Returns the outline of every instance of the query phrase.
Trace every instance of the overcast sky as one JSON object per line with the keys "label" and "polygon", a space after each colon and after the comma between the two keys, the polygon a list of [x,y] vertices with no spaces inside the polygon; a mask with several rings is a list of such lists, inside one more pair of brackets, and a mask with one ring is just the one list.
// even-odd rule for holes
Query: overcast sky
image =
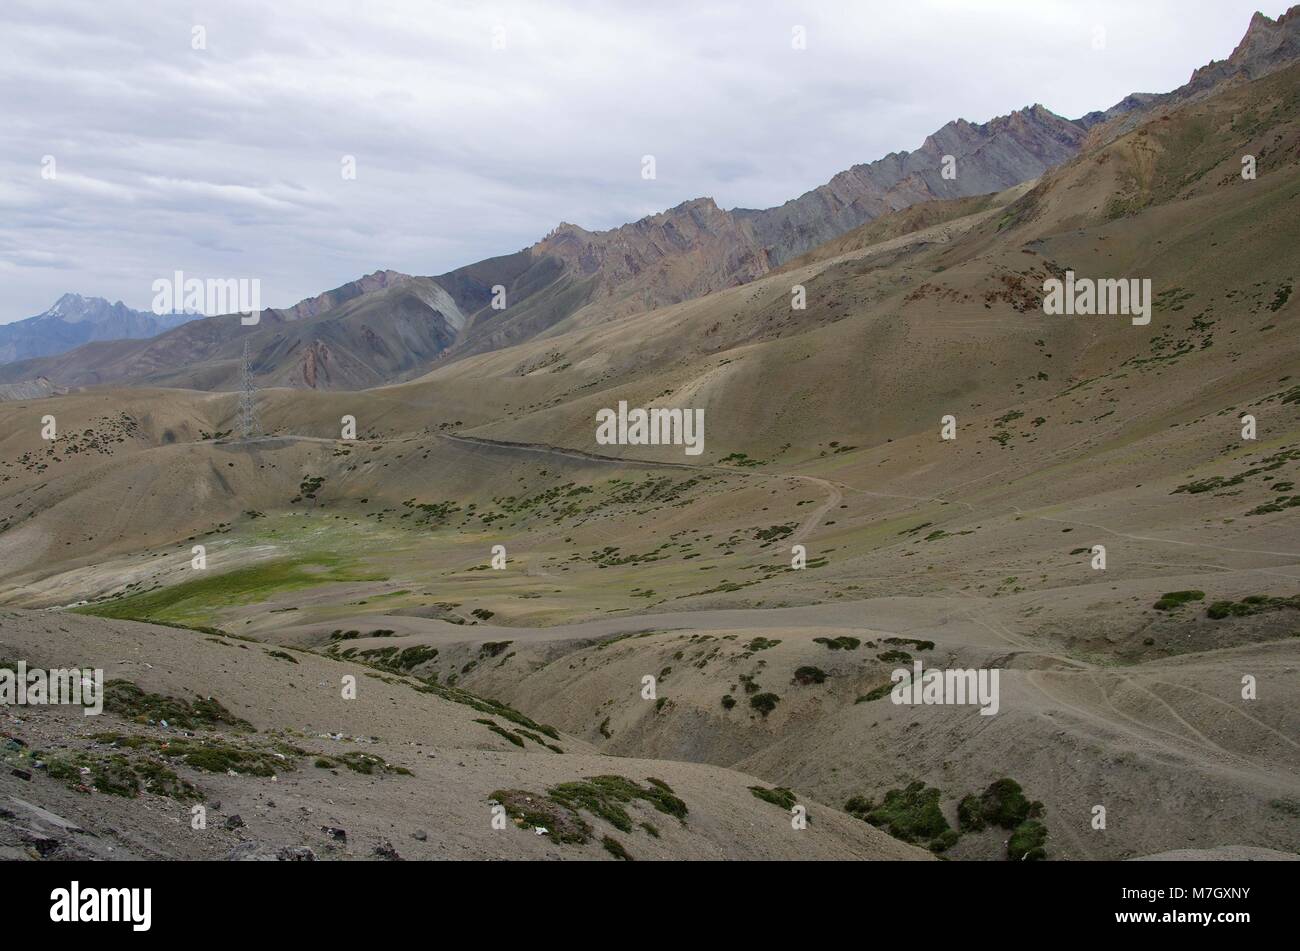
{"label": "overcast sky", "polygon": [[[427,275],[528,246],[562,220],[599,230],[703,195],[726,207],[767,207],[797,196],[851,165],[912,148],[951,118],[981,122],[1037,101],[1068,118],[1110,106],[1132,91],[1166,91],[1185,82],[1195,67],[1230,54],[1257,8],[1275,18],[1288,4],[1266,0],[899,0],[527,2],[264,0],[182,3],[147,0],[3,0],[0,17],[0,323],[40,313],[65,291],[102,296],[148,310],[153,280],[181,269],[190,277],[260,278],[264,306],[284,306],[382,267]],[[641,159],[655,155],[657,179],[642,179]],[[805,28],[806,50],[791,49],[794,27]],[[343,156],[355,156],[356,179],[343,178]],[[199,26],[207,48],[194,49]]]}

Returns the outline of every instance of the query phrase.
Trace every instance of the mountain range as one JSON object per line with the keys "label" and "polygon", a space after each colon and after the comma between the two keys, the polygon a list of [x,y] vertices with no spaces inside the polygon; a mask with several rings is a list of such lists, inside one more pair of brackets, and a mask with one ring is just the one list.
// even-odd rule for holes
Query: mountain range
{"label": "mountain range", "polygon": [[[1130,131],[1140,123],[1226,86],[1265,76],[1300,59],[1300,12],[1295,8],[1275,20],[1258,13],[1230,57],[1196,69],[1187,83],[1168,94],[1133,93],[1109,109],[1070,121],[1037,104],[979,125],[958,119],[937,130],[914,152],[897,152],[839,173],[825,184],[775,208],[725,210],[705,196],[611,230],[593,232],[565,222],[531,247],[431,277],[418,278],[380,270],[287,308],[264,311],[261,325],[248,331],[231,316],[216,316],[176,326],[183,318],[159,318],[69,294],[45,314],[0,329],[0,384],[44,378],[64,387],[128,381],[210,389],[234,389],[241,378],[243,340],[252,346],[254,375],[259,385],[353,390],[414,378],[439,363],[508,346],[566,327],[581,326],[655,309],[751,282],[826,243],[915,205],[986,195],[1037,179],[1048,170]],[[75,320],[57,314],[87,310],[105,316]],[[505,288],[505,308],[493,308],[493,287]],[[943,174],[947,156],[956,175]]]}
{"label": "mountain range", "polygon": [[103,298],[68,293],[60,297],[49,309],[35,316],[0,326],[0,364],[63,353],[87,342],[150,338],[192,320],[199,315],[179,314],[156,315],[127,308],[121,301],[111,303]]}

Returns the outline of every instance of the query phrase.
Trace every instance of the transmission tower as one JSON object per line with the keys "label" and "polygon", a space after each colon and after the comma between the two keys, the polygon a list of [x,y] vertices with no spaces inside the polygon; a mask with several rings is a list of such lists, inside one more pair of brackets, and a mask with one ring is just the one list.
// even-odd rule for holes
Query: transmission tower
{"label": "transmission tower", "polygon": [[255,397],[256,389],[253,378],[252,368],[247,339],[244,343],[242,365],[242,387],[240,401],[241,424],[242,438],[246,440],[251,438],[259,433],[261,427],[256,415],[255,406]]}

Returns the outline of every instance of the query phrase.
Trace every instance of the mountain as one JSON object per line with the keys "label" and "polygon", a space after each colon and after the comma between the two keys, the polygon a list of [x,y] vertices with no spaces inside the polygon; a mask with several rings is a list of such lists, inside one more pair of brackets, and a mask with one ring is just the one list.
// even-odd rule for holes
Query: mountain
{"label": "mountain", "polygon": [[194,315],[180,314],[156,315],[127,308],[121,301],[112,303],[102,298],[70,293],[62,296],[48,310],[35,316],[0,326],[0,364],[36,357],[60,354],[91,341],[149,338],[193,319]]}
{"label": "mountain", "polygon": [[[342,390],[399,382],[439,364],[694,299],[759,279],[843,238],[843,249],[898,229],[903,221],[939,220],[945,210],[891,221],[882,232],[867,227],[910,208],[995,194],[1035,180],[1086,150],[1098,149],[1153,118],[1231,86],[1268,75],[1300,60],[1300,10],[1299,6],[1275,20],[1257,13],[1228,59],[1198,68],[1187,84],[1167,94],[1133,93],[1109,108],[1071,121],[1037,104],[979,124],[960,119],[946,124],[911,152],[899,152],[848,169],[801,196],[771,209],[723,209],[706,196],[616,228],[596,232],[565,222],[532,246],[425,279],[381,270],[285,309],[264,312],[262,326],[246,333],[230,317],[212,317],[150,341],[108,345],[94,343],[54,359],[34,359],[0,368],[0,382],[17,382],[43,376],[62,386],[124,381],[218,389],[237,386],[243,337],[255,347],[254,371],[259,384]],[[497,287],[504,289],[504,309],[493,305]]]}
{"label": "mountain", "polygon": [[[955,120],[927,138],[916,152],[902,152],[843,171],[826,184],[780,206],[763,210],[720,208],[711,197],[698,198],[615,229],[595,233],[565,222],[528,250],[532,262],[549,262],[555,280],[570,290],[566,318],[604,320],[695,298],[754,280],[803,253],[885,215],[922,203],[994,193],[1040,176],[1047,169],[1075,156],[1087,136],[1087,128],[1036,105],[982,124]],[[516,342],[556,324],[559,314],[550,299],[541,310],[525,299],[518,310],[482,315],[456,347],[456,354],[479,352]],[[945,156],[955,159],[955,178],[943,177]]]}
{"label": "mountain", "polygon": [[301,301],[281,313],[287,319],[293,320],[313,317],[365,294],[395,286],[410,280],[411,276],[390,270],[379,270],[334,289]]}
{"label": "mountain", "polygon": [[248,342],[258,385],[337,389],[360,389],[417,375],[453,343],[464,319],[451,296],[429,278],[412,278],[392,272],[376,272],[283,310],[263,309],[258,325],[244,326],[239,315],[219,315],[189,322],[150,339],[92,342],[66,354],[14,363],[0,368],[0,382],[17,382],[40,376],[71,386],[93,385],[127,379],[155,384],[217,390],[238,388],[241,377],[244,341]]}
{"label": "mountain", "polygon": [[1187,84],[1178,91],[1179,97],[1185,99],[1199,92],[1206,92],[1228,80],[1254,80],[1275,71],[1300,56],[1300,7],[1293,7],[1275,20],[1257,11],[1253,16],[1246,34],[1226,61],[1214,61],[1196,70]]}
{"label": "mountain", "polygon": [[1093,148],[1128,132],[1154,116],[1166,113],[1183,104],[1206,98],[1227,85],[1259,79],[1300,61],[1300,5],[1291,8],[1275,20],[1257,11],[1253,16],[1245,35],[1226,60],[1212,62],[1196,69],[1186,84],[1166,94],[1135,93],[1104,113],[1093,113],[1083,119],[1090,131],[1087,148]]}
{"label": "mountain", "polygon": [[[880,160],[843,171],[826,184],[778,207],[760,211],[737,210],[735,214],[749,223],[770,264],[780,264],[888,212],[922,202],[991,193],[1036,178],[1049,168],[1075,156],[1088,132],[1081,123],[1065,119],[1037,104],[983,124],[973,124],[963,119],[951,122],[929,137],[917,151],[893,153]],[[955,176],[943,178],[944,156],[953,156]]]}
{"label": "mountain", "polygon": [[0,384],[0,401],[38,399],[66,392],[66,390],[52,385],[48,379],[41,377],[35,379],[18,383]]}

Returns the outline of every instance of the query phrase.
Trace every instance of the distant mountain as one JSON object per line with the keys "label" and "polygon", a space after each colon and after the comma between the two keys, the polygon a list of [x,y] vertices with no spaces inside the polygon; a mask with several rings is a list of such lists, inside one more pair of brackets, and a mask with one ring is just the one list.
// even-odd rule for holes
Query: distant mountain
{"label": "distant mountain", "polygon": [[46,311],[35,316],[0,326],[0,363],[9,363],[35,357],[58,355],[91,341],[149,338],[192,320],[196,315],[179,314],[157,315],[128,308],[121,302],[112,303],[102,298],[69,293],[62,296]]}
{"label": "distant mountain", "polygon": [[0,384],[0,402],[16,400],[25,400],[45,398],[51,396],[66,393],[66,389],[54,386],[49,380],[43,377],[32,380],[14,383]]}
{"label": "distant mountain", "polygon": [[80,386],[127,380],[212,390],[233,389],[239,386],[244,340],[249,343],[254,373],[260,385],[333,389],[362,389],[420,374],[454,342],[465,320],[450,294],[428,278],[413,278],[389,271],[376,272],[282,310],[263,308],[258,325],[244,326],[239,315],[221,315],[190,321],[147,340],[94,341],[67,353],[0,366],[0,383],[18,382],[42,375],[63,385]]}

